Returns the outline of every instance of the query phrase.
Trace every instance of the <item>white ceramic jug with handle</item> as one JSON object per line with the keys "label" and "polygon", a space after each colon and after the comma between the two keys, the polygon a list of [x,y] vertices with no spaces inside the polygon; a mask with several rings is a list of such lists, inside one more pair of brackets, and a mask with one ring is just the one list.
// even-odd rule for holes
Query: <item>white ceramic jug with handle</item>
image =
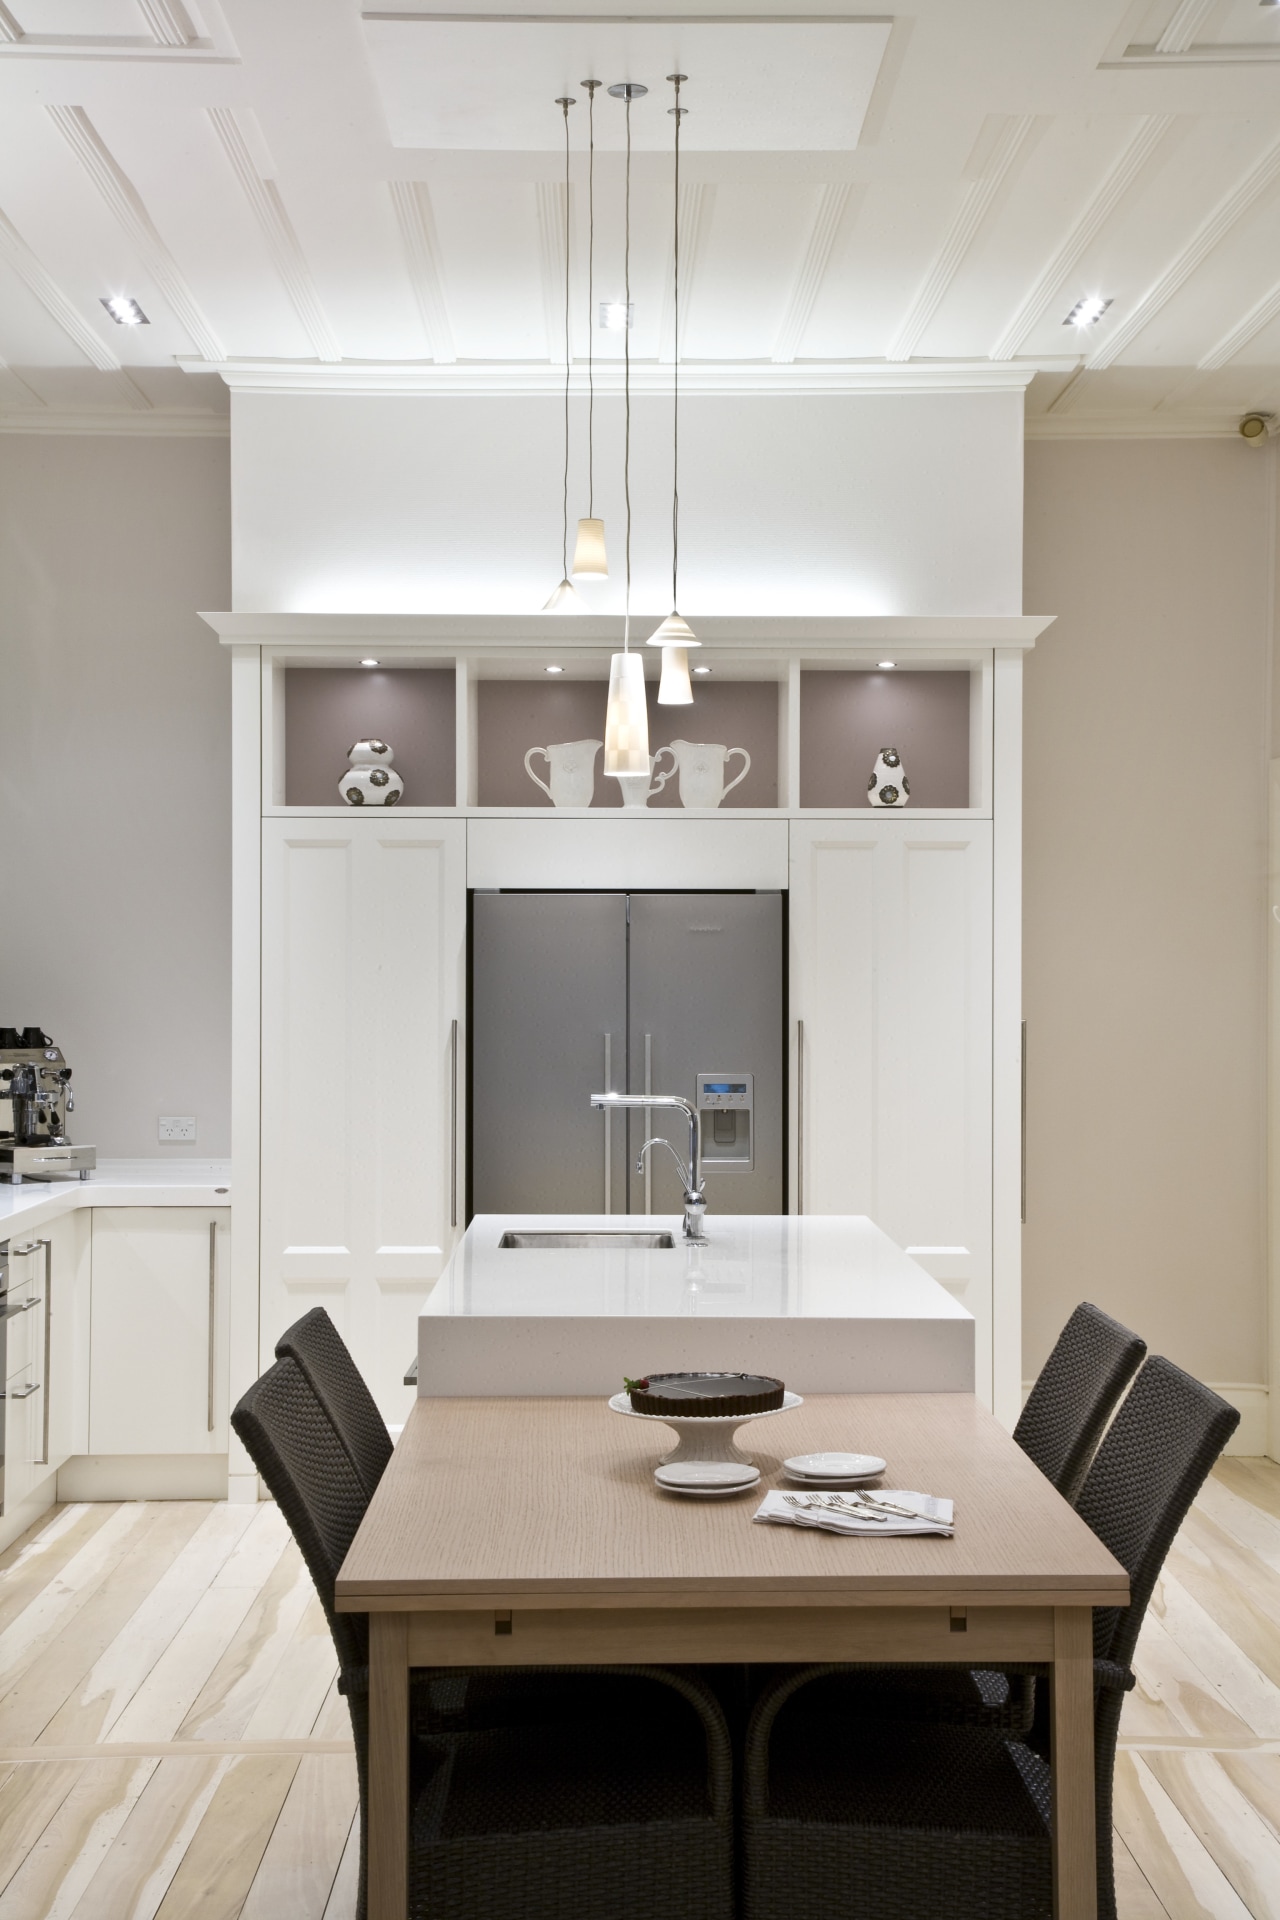
{"label": "white ceramic jug with handle", "polygon": [[[745,748],[677,740],[667,749],[674,756],[679,774],[679,789],[682,805],[686,808],[718,808],[726,794],[744,779],[751,766],[751,757]],[[744,765],[732,781],[725,783],[726,762],[734,755],[741,755]]]}
{"label": "white ceramic jug with handle", "polygon": [[[556,807],[589,807],[593,801],[596,755],[604,743],[597,740],[581,740],[529,749],[524,758],[525,769],[531,779],[549,796]],[[540,754],[549,764],[550,784],[542,780],[529,763]]]}

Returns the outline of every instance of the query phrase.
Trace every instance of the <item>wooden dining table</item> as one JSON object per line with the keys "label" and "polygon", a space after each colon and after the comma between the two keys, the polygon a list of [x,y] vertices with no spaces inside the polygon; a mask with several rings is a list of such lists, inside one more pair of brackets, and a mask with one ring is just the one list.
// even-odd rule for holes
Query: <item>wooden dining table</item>
{"label": "wooden dining table", "polygon": [[[370,1614],[369,1920],[405,1920],[409,1816],[409,1681],[411,1668],[614,1663],[953,1662],[974,1668],[1004,1661],[1043,1661],[1051,1671],[1055,1915],[1058,1920],[1096,1920],[1092,1608],[1128,1604],[1127,1573],[971,1394],[811,1396],[801,1406],[740,1430],[739,1445],[761,1468],[760,1486],[730,1499],[700,1502],[659,1491],[652,1470],[675,1437],[659,1422],[619,1416],[598,1398],[418,1398],[339,1575],[337,1608]],[[752,1521],[764,1491],[782,1484],[781,1457],[829,1448],[874,1453],[888,1461],[883,1486],[952,1498],[955,1536],[854,1537]]]}

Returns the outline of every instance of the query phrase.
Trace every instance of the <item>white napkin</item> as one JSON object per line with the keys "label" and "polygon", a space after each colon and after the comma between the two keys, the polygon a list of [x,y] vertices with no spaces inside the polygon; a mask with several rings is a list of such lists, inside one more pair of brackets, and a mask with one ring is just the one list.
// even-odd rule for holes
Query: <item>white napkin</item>
{"label": "white napkin", "polygon": [[[876,1489],[876,1496],[901,1507],[911,1508],[920,1517],[910,1520],[905,1515],[889,1514],[878,1519],[858,1514],[856,1493],[837,1495],[797,1491],[789,1498],[815,1503],[805,1506],[792,1505],[787,1495],[779,1491],[769,1491],[753,1517],[757,1521],[815,1527],[839,1533],[883,1537],[891,1535],[952,1534],[954,1529],[954,1502],[916,1492]],[[827,1503],[837,1496],[848,1504],[838,1508]]]}

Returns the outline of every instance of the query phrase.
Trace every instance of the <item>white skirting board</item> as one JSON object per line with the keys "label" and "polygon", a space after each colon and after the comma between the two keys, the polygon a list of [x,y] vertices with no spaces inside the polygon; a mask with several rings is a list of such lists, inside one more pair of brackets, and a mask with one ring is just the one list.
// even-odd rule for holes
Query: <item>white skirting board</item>
{"label": "white skirting board", "polygon": [[91,1501],[190,1499],[225,1500],[228,1495],[227,1455],[90,1455],[73,1457],[60,1468],[57,1477],[57,1497],[60,1502]]}
{"label": "white skirting board", "polygon": [[[1227,1454],[1251,1457],[1266,1457],[1268,1453],[1268,1413],[1269,1391],[1265,1385],[1208,1382],[1209,1387],[1241,1412],[1241,1422],[1225,1450]],[[1034,1382],[1023,1382],[1023,1396],[1024,1404]]]}

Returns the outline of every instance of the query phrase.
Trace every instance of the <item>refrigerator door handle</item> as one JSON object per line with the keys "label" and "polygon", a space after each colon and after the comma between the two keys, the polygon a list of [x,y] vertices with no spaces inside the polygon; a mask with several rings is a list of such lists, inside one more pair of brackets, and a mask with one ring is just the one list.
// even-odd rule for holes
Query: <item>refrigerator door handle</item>
{"label": "refrigerator door handle", "polygon": [[801,1216],[804,1211],[804,1022],[801,1018],[797,1023],[796,1079],[796,1213]]}
{"label": "refrigerator door handle", "polygon": [[[606,1107],[603,1111],[604,1127],[604,1201],[603,1210],[606,1215],[612,1214],[611,1122],[612,1118],[610,1110]],[[604,1091],[613,1091],[611,1081],[611,1033],[604,1033]]]}
{"label": "refrigerator door handle", "polygon": [[[644,1036],[644,1091],[646,1095],[652,1094],[652,1035],[647,1032]],[[651,1197],[652,1167],[651,1158],[646,1154],[644,1164],[644,1211],[647,1217],[652,1211]],[[651,1109],[644,1109],[645,1136],[648,1137],[651,1126]]]}

